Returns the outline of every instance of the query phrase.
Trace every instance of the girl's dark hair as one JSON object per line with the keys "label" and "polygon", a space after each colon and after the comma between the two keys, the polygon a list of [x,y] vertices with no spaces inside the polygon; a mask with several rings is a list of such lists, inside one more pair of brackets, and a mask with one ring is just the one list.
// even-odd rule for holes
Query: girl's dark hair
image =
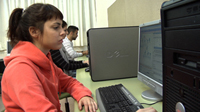
{"label": "girl's dark hair", "polygon": [[65,28],[63,27],[67,26],[67,24],[63,19],[62,24],[62,28]]}
{"label": "girl's dark hair", "polygon": [[26,41],[33,42],[33,40],[29,32],[29,27],[32,26],[39,29],[43,35],[43,31],[44,23],[48,20],[49,20],[53,18],[57,19],[58,18],[62,20],[63,18],[63,16],[61,12],[55,6],[48,4],[37,3],[30,6],[25,10],[24,9],[24,12],[22,8],[18,8],[14,9],[10,16],[9,21],[9,26],[7,34],[8,37],[11,41],[11,45],[13,46],[19,42],[20,41]]}

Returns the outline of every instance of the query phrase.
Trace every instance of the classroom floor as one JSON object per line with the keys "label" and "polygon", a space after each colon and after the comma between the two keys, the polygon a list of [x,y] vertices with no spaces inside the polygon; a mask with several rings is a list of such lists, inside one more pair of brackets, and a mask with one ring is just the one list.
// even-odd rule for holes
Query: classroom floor
{"label": "classroom floor", "polygon": [[[70,112],[74,112],[74,99],[70,97],[69,99],[68,97],[68,100],[70,108]],[[61,106],[61,110],[64,112],[65,112],[65,104],[66,100],[64,99],[62,100],[60,100]],[[5,109],[3,104],[1,94],[0,95],[0,112]]]}

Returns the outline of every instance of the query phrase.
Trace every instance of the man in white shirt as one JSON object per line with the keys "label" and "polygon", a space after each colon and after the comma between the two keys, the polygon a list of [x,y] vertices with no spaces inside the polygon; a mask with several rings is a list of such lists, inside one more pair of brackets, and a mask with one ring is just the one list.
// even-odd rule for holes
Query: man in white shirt
{"label": "man in white shirt", "polygon": [[68,29],[67,39],[66,37],[63,41],[63,45],[65,48],[68,54],[68,56],[67,56],[69,60],[75,60],[73,59],[84,55],[88,55],[88,50],[86,51],[82,51],[78,52],[74,50],[72,40],[76,40],[76,39],[78,36],[78,29],[79,31],[78,27],[74,26],[69,26]]}

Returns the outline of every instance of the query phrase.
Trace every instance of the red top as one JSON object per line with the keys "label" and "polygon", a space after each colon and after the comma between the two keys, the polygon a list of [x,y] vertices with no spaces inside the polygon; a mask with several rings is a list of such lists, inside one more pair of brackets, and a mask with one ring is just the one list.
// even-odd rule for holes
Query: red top
{"label": "red top", "polygon": [[91,91],[85,87],[79,82],[75,79],[63,73],[61,69],[56,66],[53,62],[50,53],[47,54],[47,56],[33,44],[29,42],[21,41],[12,49],[10,56],[5,57],[4,60],[6,67],[3,75],[2,82],[2,98],[6,111],[14,112],[17,111],[21,111],[32,112],[30,111],[39,112],[49,111],[54,112],[60,112],[60,105],[59,101],[58,92],[68,92],[78,101],[84,96],[91,96]]}

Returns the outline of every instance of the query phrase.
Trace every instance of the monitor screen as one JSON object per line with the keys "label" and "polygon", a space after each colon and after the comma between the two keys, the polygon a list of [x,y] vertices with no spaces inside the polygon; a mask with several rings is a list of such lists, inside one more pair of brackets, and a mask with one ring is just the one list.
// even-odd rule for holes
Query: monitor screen
{"label": "monitor screen", "polygon": [[142,93],[142,97],[149,100],[158,100],[162,99],[162,82],[163,84],[162,75],[162,42],[161,27],[160,20],[156,20],[158,21],[154,21],[143,24],[140,25],[139,36],[139,53],[138,72],[138,79],[151,88],[151,90],[146,91]]}

